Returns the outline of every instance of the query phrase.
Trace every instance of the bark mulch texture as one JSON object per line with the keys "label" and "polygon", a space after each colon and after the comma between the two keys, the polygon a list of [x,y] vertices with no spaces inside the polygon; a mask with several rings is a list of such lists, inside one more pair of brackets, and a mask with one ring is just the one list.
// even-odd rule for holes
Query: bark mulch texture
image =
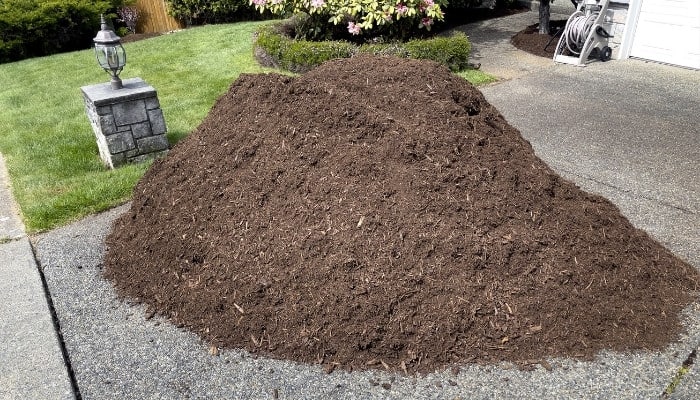
{"label": "bark mulch texture", "polygon": [[242,75],[218,101],[202,124],[147,172],[135,189],[132,207],[116,223],[108,239],[104,275],[114,283],[120,295],[146,304],[149,314],[162,314],[219,347],[239,348],[270,357],[351,369],[379,368],[412,373],[452,368],[464,363],[509,361],[523,365],[552,356],[591,358],[601,350],[661,349],[680,334],[679,311],[694,299],[699,273],[633,225],[607,199],[585,192],[559,176],[534,154],[532,147],[473,86],[433,62],[364,56],[327,63],[297,78],[274,74]]}
{"label": "bark mulch texture", "polygon": [[565,26],[567,20],[552,20],[550,23],[550,34],[539,34],[539,24],[531,25],[514,35],[511,39],[511,43],[517,48],[535,55],[548,58],[553,58],[557,45],[562,33],[560,30]]}

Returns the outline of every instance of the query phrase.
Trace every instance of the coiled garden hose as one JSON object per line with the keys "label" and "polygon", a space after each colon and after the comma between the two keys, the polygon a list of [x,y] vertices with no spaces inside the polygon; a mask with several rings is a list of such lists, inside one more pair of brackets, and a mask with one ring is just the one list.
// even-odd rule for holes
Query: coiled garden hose
{"label": "coiled garden hose", "polygon": [[565,42],[568,49],[571,53],[578,55],[582,50],[589,34],[598,16],[598,13],[592,13],[587,16],[582,12],[578,11],[571,15],[566,25],[564,33]]}

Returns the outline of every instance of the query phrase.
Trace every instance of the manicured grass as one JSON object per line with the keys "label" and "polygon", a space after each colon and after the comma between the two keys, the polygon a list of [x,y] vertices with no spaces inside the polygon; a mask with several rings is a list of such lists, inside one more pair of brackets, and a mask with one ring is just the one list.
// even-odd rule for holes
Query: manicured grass
{"label": "manicured grass", "polygon": [[467,80],[473,84],[477,86],[495,82],[499,79],[495,77],[479,70],[466,70],[457,73],[457,75]]}
{"label": "manicured grass", "polygon": [[[99,157],[93,132],[86,116],[80,87],[108,81],[108,75],[97,66],[92,49],[12,63],[0,65],[0,152],[4,155],[11,179],[13,193],[19,204],[25,224],[30,232],[46,230],[94,212],[108,209],[129,199],[133,187],[149,165],[131,165],[113,170],[105,170]],[[260,22],[199,27],[125,45],[128,61],[121,78],[140,77],[157,90],[168,128],[170,143],[175,143],[198,125],[216,100],[242,72],[263,72],[252,57],[252,34]]]}
{"label": "manicured grass", "polygon": [[[10,175],[13,193],[20,207],[26,227],[32,233],[49,229],[128,201],[134,186],[150,164],[130,165],[113,170],[105,169],[100,160],[93,132],[86,116],[80,87],[108,81],[108,75],[98,67],[92,49],[0,65],[0,152],[4,156]],[[174,144],[197,127],[217,99],[241,73],[256,73],[269,71],[258,66],[252,55],[252,34],[262,21],[231,24],[203,26],[124,45],[129,60],[121,78],[140,77],[156,89],[166,121],[170,143]],[[458,74],[476,84],[494,81],[491,77],[476,70]]]}

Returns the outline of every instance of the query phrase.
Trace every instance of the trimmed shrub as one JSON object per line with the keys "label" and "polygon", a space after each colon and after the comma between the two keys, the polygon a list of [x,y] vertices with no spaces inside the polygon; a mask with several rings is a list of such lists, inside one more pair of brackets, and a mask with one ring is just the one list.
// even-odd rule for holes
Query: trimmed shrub
{"label": "trimmed shrub", "polygon": [[27,58],[89,48],[93,45],[92,39],[99,29],[100,14],[105,14],[117,6],[116,1],[68,0],[3,0],[0,4],[0,62],[10,62]]}
{"label": "trimmed shrub", "polygon": [[292,39],[289,34],[292,30],[289,19],[281,23],[271,24],[263,26],[257,31],[254,45],[256,58],[261,65],[271,67],[284,69],[292,72],[303,73],[326,61],[337,58],[349,58],[356,50],[356,46],[346,41],[326,41],[318,42]]}
{"label": "trimmed shrub", "polygon": [[467,68],[471,45],[468,39],[464,33],[459,32],[449,37],[437,37],[421,40],[412,40],[403,45],[411,58],[432,60],[448,66],[453,71],[459,71]]}
{"label": "trimmed shrub", "polygon": [[402,43],[368,43],[370,44],[365,44],[360,47],[360,52],[374,55],[383,56],[394,56],[404,58],[409,58],[409,53],[405,47]]}
{"label": "trimmed shrub", "polygon": [[284,60],[282,67],[289,70],[300,70],[299,66],[307,70],[326,61],[339,58],[350,58],[357,48],[349,42],[341,41],[332,41],[320,42],[291,40],[287,47],[282,59]]}
{"label": "trimmed shrub", "polygon": [[261,65],[300,73],[308,71],[326,61],[337,58],[348,58],[359,52],[368,53],[376,55],[388,55],[406,58],[427,59],[442,63],[454,71],[459,71],[467,68],[471,45],[465,34],[457,31],[449,36],[440,36],[427,39],[415,39],[408,42],[370,43],[359,46],[346,41],[309,41],[301,39],[293,39],[296,22],[293,18],[277,23],[269,24],[262,27],[257,31],[254,45],[255,57]]}

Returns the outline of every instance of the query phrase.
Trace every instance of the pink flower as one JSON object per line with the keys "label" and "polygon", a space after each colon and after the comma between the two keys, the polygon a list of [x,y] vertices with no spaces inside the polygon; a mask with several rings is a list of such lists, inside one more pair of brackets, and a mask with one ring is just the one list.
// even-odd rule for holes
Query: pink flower
{"label": "pink flower", "polygon": [[405,4],[401,3],[397,6],[396,10],[397,14],[401,16],[406,14],[408,12],[408,8]]}
{"label": "pink flower", "polygon": [[314,8],[319,8],[324,6],[325,5],[325,1],[323,0],[311,0],[311,7]]}
{"label": "pink flower", "polygon": [[428,17],[421,19],[421,24],[419,24],[423,27],[429,28],[433,23],[433,19]]}
{"label": "pink flower", "polygon": [[264,6],[266,2],[266,0],[253,0],[253,3],[257,6]]}
{"label": "pink flower", "polygon": [[424,7],[428,8],[434,5],[434,0],[423,0]]}
{"label": "pink flower", "polygon": [[350,33],[353,35],[357,35],[361,33],[361,27],[353,22],[349,22],[347,28],[349,33]]}

